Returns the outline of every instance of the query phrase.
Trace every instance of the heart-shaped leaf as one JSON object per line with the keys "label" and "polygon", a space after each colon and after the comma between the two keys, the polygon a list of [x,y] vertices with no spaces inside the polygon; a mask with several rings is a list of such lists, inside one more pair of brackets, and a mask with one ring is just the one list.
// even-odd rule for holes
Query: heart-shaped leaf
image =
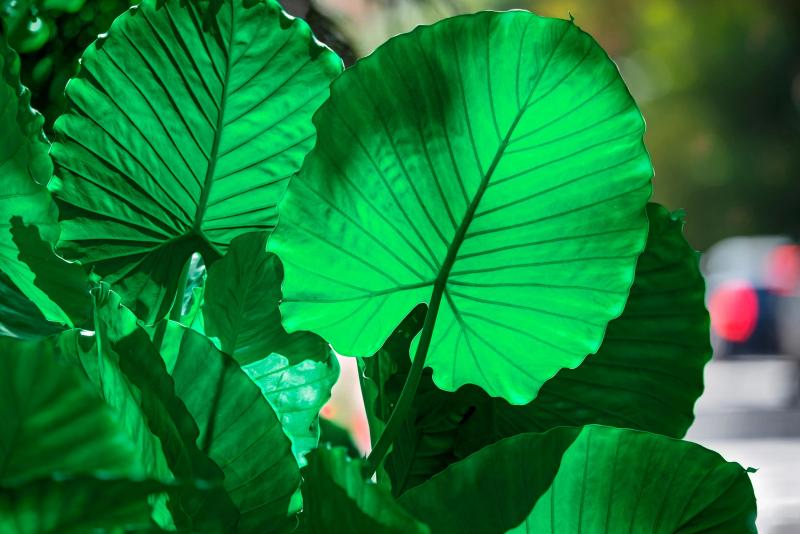
{"label": "heart-shaped leaf", "polygon": [[450,467],[427,482],[407,492],[399,500],[408,510],[430,525],[434,533],[475,532],[487,533],[524,532],[555,532],[567,534],[583,532],[644,532],[658,534],[701,532],[725,534],[755,533],[756,506],[752,486],[745,470],[737,464],[725,462],[718,454],[692,443],[632,430],[588,425],[582,428],[560,427],[543,434],[520,434],[489,446]]}
{"label": "heart-shaped leaf", "polygon": [[55,123],[56,139],[52,149],[57,178],[51,187],[60,206],[62,223],[61,248],[67,256],[80,261],[108,281],[140,318],[152,323],[164,315],[173,302],[180,271],[193,252],[201,252],[208,263],[220,257],[238,234],[273,227],[276,217],[275,207],[289,176],[296,171],[315,138],[310,116],[327,95],[329,81],[342,70],[340,61],[331,51],[315,42],[305,22],[285,16],[275,1],[223,0],[210,2],[146,0],[117,19],[107,33],[87,49],[81,60],[81,71],[66,87],[71,109]]}
{"label": "heart-shaped leaf", "polygon": [[263,232],[252,232],[237,237],[231,243],[226,256],[209,268],[203,297],[202,315],[205,334],[219,339],[222,351],[232,356],[241,365],[246,365],[263,359],[272,353],[278,353],[295,363],[308,359],[326,360],[329,353],[328,345],[318,336],[307,332],[286,333],[282,326],[278,307],[281,296],[280,287],[283,274],[280,262],[274,255],[266,252],[267,233]]}
{"label": "heart-shaped leaf", "polygon": [[642,141],[644,121],[613,63],[595,41],[570,21],[542,18],[524,11],[488,12],[454,18],[395,37],[334,81],[329,99],[314,117],[319,139],[280,204],[280,221],[268,244],[284,264],[282,316],[287,331],[310,330],[326,338],[340,354],[371,356],[418,302],[429,304],[429,329],[419,341],[438,387],[450,391],[470,382],[517,405],[532,401],[541,385],[562,368],[573,368],[599,348],[607,323],[622,312],[647,232],[645,205],[650,194],[652,169]]}

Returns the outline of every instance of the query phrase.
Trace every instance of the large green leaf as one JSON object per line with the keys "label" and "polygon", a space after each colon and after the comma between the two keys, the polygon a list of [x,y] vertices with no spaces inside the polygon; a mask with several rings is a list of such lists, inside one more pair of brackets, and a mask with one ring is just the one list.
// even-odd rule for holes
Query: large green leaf
{"label": "large green leaf", "polygon": [[39,534],[43,533],[82,534],[89,532],[157,532],[150,516],[151,512],[147,497],[156,497],[170,488],[156,482],[83,476],[75,478],[38,479],[12,489],[0,488],[0,532],[12,534]]}
{"label": "large green leaf", "polygon": [[691,443],[637,431],[598,426],[580,428],[560,427],[543,434],[520,434],[485,448],[403,495],[399,500],[406,508],[431,526],[434,533],[480,532],[484,533],[521,532],[595,533],[639,532],[671,534],[697,532],[726,534],[755,533],[756,506],[752,487],[746,472],[737,464],[725,462],[718,454]]}
{"label": "large green leaf", "polygon": [[280,204],[280,221],[269,242],[284,264],[282,315],[287,332],[303,329],[321,334],[341,354],[367,356],[375,353],[404,316],[419,302],[428,303],[435,328],[419,343],[430,350],[426,361],[438,386],[450,391],[470,382],[517,405],[531,401],[542,384],[562,368],[573,368],[599,348],[608,321],[621,314],[648,229],[644,206],[650,194],[652,169],[642,141],[644,121],[613,63],[593,39],[569,21],[541,18],[524,11],[460,16],[395,37],[333,82],[330,98],[314,117],[319,139]]}
{"label": "large green leaf", "polygon": [[321,338],[308,332],[286,333],[281,324],[279,307],[282,267],[277,257],[266,252],[266,232],[252,232],[237,237],[232,242],[225,257],[210,267],[203,296],[204,300],[202,311],[205,333],[219,339],[222,351],[232,356],[242,365],[258,361],[273,353],[278,353],[288,358],[294,363],[307,359],[324,360],[328,354],[328,346]]}
{"label": "large green leaf", "polygon": [[410,515],[386,492],[370,481],[364,481],[362,474],[363,463],[359,460],[350,459],[344,448],[319,448],[308,455],[308,464],[303,471],[304,483],[302,487],[304,506],[301,518],[301,531],[311,533],[330,532],[335,524],[336,531],[358,534],[420,534],[429,532],[428,528]]}
{"label": "large green leaf", "polygon": [[175,384],[175,393],[184,403],[199,427],[197,443],[220,467],[225,474],[224,487],[239,510],[240,516],[238,528],[242,532],[289,532],[296,526],[295,512],[299,511],[299,504],[292,499],[300,483],[300,474],[288,439],[284,433],[278,417],[257,386],[231,357],[219,351],[209,339],[176,323],[171,323],[163,346],[162,353]]}
{"label": "large green leaf", "polygon": [[27,265],[19,260],[19,248],[12,238],[11,227],[19,225],[35,225],[46,243],[54,243],[58,238],[57,209],[46,187],[52,173],[52,164],[48,155],[48,145],[42,132],[43,117],[30,108],[30,93],[19,83],[19,59],[14,51],[8,47],[4,36],[0,35],[0,182],[2,189],[0,196],[0,268],[20,291],[34,302],[48,320],[70,324],[69,318],[35,283],[35,275]]}
{"label": "large green leaf", "polygon": [[146,0],[117,19],[107,33],[91,46],[82,57],[80,73],[66,87],[72,109],[55,123],[56,139],[52,149],[57,178],[51,188],[60,204],[62,224],[61,247],[65,254],[82,262],[110,282],[139,317],[151,322],[164,315],[173,302],[180,271],[193,251],[202,253],[208,264],[222,255],[235,236],[252,230],[271,229],[276,220],[275,206],[290,175],[296,171],[315,138],[310,116],[327,94],[329,81],[342,69],[336,54],[316,43],[304,22],[286,17],[274,0],[220,0],[214,1]]}
{"label": "large green leaf", "polygon": [[101,471],[110,476],[134,476],[143,474],[142,466],[137,457],[133,442],[117,424],[112,412],[97,394],[76,366],[58,359],[57,342],[48,338],[22,341],[0,336],[0,469],[0,485],[16,484],[58,472],[64,474],[84,474]]}
{"label": "large green leaf", "polygon": [[210,491],[197,492],[191,485],[171,494],[166,509],[162,506],[157,507],[157,518],[162,526],[192,527],[198,529],[231,529],[239,519],[236,507],[222,487],[224,471],[201,450],[199,443],[200,431],[187,406],[177,395],[175,382],[168,372],[165,364],[144,330],[138,326],[135,316],[121,305],[119,296],[104,287],[95,292],[96,304],[95,319],[96,333],[93,339],[75,335],[62,337],[62,345],[68,354],[72,352],[107,403],[115,410],[117,419],[136,444],[136,450],[148,476],[156,480],[169,481],[204,482]]}
{"label": "large green leaf", "polygon": [[[638,429],[682,438],[693,419],[693,406],[702,391],[703,368],[711,355],[708,314],[704,304],[704,284],[695,253],[683,237],[680,217],[655,204],[648,204],[650,231],[645,249],[637,264],[635,281],[622,315],[610,323],[600,351],[586,359],[579,368],[562,370],[542,387],[536,399],[527,405],[515,406],[502,399],[490,397],[474,386],[464,386],[455,393],[438,391],[427,374],[423,375],[411,411],[386,461],[386,468],[392,480],[392,489],[397,495],[422,482],[454,461],[488,444],[518,433],[540,431],[563,425],[601,424]],[[392,335],[376,356],[365,360],[368,392],[372,383],[379,384],[381,394],[377,403],[367,408],[385,422],[398,398],[410,366],[407,355],[410,338],[420,329],[421,317],[418,313],[408,317]]]}
{"label": "large green leaf", "polygon": [[320,435],[319,413],[325,403],[330,399],[331,391],[339,376],[339,366],[337,356],[329,349],[327,358],[323,361],[306,360],[293,365],[282,355],[274,353],[263,359],[252,363],[242,368],[252,380],[256,383],[279,417],[284,431],[291,440],[293,452],[300,467],[305,465],[305,454],[318,446]]}

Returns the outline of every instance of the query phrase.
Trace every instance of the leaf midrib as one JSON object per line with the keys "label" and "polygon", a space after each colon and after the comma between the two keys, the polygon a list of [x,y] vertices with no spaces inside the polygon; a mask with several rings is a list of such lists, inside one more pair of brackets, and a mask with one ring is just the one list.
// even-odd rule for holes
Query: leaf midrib
{"label": "leaf midrib", "polygon": [[435,280],[431,301],[440,300],[453,266],[457,258],[457,253],[464,241],[469,227],[474,219],[476,211],[515,131],[521,119],[528,110],[528,106],[555,53],[560,46],[566,34],[572,26],[572,22],[568,22],[564,30],[545,61],[525,101],[521,106],[507,132],[497,149],[488,169],[483,176],[476,192],[466,211],[462,220],[449,246],[444,260]]}
{"label": "leaf midrib", "polygon": [[202,230],[202,223],[208,205],[210,193],[214,182],[214,176],[217,162],[219,158],[219,148],[221,143],[222,133],[225,127],[225,114],[229,88],[232,63],[232,44],[235,33],[236,19],[234,5],[231,1],[231,21],[230,32],[226,54],[226,66],[218,115],[212,143],[212,147],[201,193],[193,223],[192,232],[204,236]]}

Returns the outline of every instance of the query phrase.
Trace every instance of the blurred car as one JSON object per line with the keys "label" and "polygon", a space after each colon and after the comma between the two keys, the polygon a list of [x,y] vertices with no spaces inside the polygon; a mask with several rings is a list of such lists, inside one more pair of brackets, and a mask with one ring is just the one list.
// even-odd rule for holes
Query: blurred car
{"label": "blurred car", "polygon": [[729,359],[788,358],[800,360],[800,262],[800,246],[787,237],[775,236],[737,237],[726,239],[711,247],[703,257],[702,266],[707,282],[706,300],[711,317],[712,342],[716,358]]}

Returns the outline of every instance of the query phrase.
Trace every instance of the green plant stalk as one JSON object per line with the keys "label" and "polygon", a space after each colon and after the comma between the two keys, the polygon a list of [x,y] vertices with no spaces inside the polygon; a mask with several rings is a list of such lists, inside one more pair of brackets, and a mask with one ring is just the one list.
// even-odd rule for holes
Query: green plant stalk
{"label": "green plant stalk", "polygon": [[[188,278],[189,267],[191,263],[191,257],[185,263],[178,281],[175,298],[169,313],[168,320],[179,322],[182,314],[183,298]],[[156,330],[153,338],[153,342],[160,352],[167,326],[167,319],[162,319],[156,326]]]}

